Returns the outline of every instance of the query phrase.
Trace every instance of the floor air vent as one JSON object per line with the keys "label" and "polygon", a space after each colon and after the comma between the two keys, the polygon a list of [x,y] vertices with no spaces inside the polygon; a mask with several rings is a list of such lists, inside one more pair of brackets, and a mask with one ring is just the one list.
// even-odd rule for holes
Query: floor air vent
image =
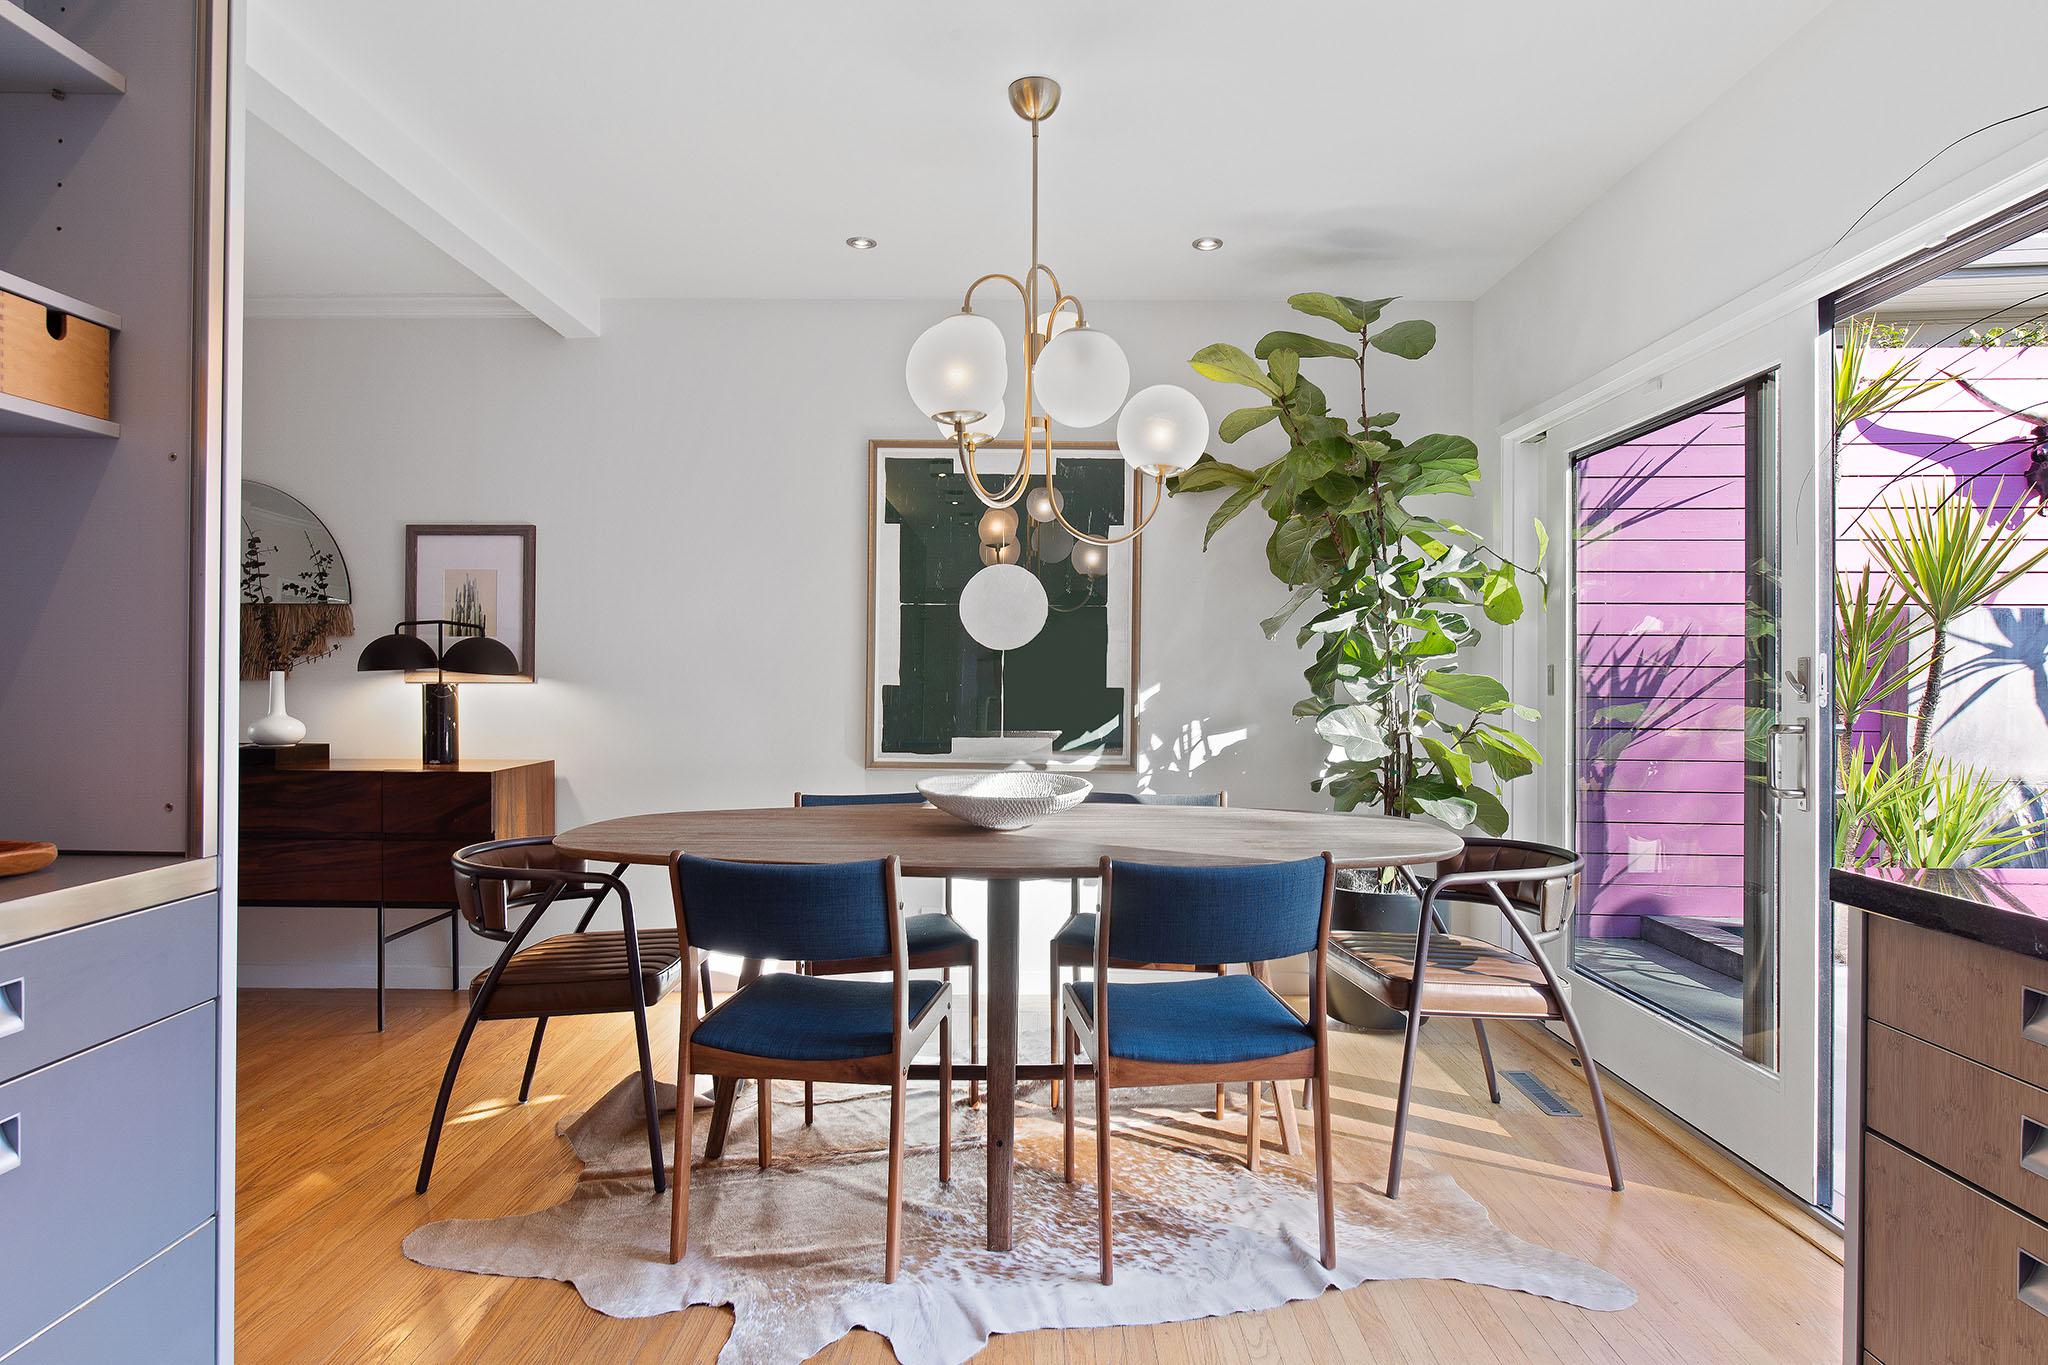
{"label": "floor air vent", "polygon": [[1504,1077],[1519,1089],[1547,1115],[1555,1117],[1574,1117],[1579,1115],[1579,1111],[1564,1101],[1543,1082],[1532,1073],[1524,1070],[1507,1070],[1502,1073]]}

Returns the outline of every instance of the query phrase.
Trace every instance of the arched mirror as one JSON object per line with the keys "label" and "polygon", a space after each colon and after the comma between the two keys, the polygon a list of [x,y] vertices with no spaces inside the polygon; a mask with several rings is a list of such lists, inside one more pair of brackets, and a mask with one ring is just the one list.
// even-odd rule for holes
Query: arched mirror
{"label": "arched mirror", "polygon": [[247,479],[242,483],[241,560],[241,675],[244,680],[262,680],[272,671],[289,672],[301,664],[335,652],[339,640],[354,633],[349,574],[340,547],[324,522],[303,503],[278,488]]}

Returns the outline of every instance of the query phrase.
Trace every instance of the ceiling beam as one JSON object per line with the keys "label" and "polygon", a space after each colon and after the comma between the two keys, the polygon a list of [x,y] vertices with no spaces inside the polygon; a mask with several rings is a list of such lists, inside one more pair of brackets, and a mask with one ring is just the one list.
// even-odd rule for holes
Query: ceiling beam
{"label": "ceiling beam", "polygon": [[247,110],[547,326],[568,338],[594,338],[600,330],[600,298],[593,284],[543,248],[413,134],[392,120],[374,101],[324,59],[266,5],[251,8],[247,49],[246,98]]}

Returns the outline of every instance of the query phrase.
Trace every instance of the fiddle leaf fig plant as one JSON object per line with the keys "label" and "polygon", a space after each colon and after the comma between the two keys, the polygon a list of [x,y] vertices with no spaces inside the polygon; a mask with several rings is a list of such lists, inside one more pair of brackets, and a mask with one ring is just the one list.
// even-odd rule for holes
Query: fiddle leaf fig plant
{"label": "fiddle leaf fig plant", "polygon": [[[1500,835],[1508,822],[1500,791],[1543,761],[1537,749],[1508,722],[1538,718],[1499,682],[1461,663],[1487,624],[1507,626],[1525,613],[1524,579],[1542,584],[1540,569],[1518,565],[1462,526],[1419,504],[1432,494],[1469,495],[1480,476],[1477,447],[1466,437],[1438,433],[1407,441],[1393,433],[1400,414],[1373,411],[1366,399],[1369,352],[1412,361],[1426,356],[1437,342],[1434,324],[1416,319],[1375,327],[1391,300],[1303,292],[1287,300],[1296,311],[1327,324],[1344,339],[1290,330],[1268,332],[1249,353],[1226,342],[1205,346],[1189,362],[1205,378],[1253,389],[1260,400],[1223,418],[1218,435],[1229,444],[1274,423],[1287,448],[1262,464],[1233,464],[1207,454],[1173,481],[1173,493],[1225,492],[1208,525],[1203,544],[1255,502],[1272,521],[1266,562],[1290,595],[1262,627],[1271,639],[1313,603],[1316,609],[1296,631],[1298,646],[1315,651],[1305,674],[1310,694],[1293,708],[1332,747],[1312,787],[1328,794],[1340,811],[1366,806]],[[1347,361],[1356,371],[1360,419],[1331,414],[1327,394],[1304,374],[1304,361]],[[1548,540],[1537,523],[1539,567]]]}

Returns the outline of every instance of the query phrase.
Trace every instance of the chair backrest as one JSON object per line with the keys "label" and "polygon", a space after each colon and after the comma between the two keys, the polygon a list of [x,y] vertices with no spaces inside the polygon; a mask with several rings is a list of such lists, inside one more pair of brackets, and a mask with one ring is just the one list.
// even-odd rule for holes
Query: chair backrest
{"label": "chair backrest", "polygon": [[1327,935],[1331,864],[1327,855],[1298,861],[1227,867],[1183,867],[1104,860],[1102,910],[1110,960],[1186,965],[1264,962],[1321,950]]}
{"label": "chair backrest", "polygon": [[903,804],[921,804],[926,799],[919,793],[914,791],[906,793],[870,793],[834,795],[799,792],[794,795],[794,805],[798,808],[860,805]]}
{"label": "chair backrest", "polygon": [[671,863],[678,926],[687,944],[704,950],[757,959],[828,961],[890,956],[899,930],[890,859],[830,864],[761,864],[718,861],[677,853]]}
{"label": "chair backrest", "polygon": [[1227,807],[1227,792],[1179,794],[1137,793],[1092,790],[1086,799],[1088,803],[1136,804],[1189,807]]}
{"label": "chair backrest", "polygon": [[[1464,852],[1438,866],[1437,878],[1461,874],[1485,874],[1512,905],[1535,916],[1543,933],[1552,933],[1567,924],[1575,911],[1583,861],[1571,850],[1525,841],[1476,837],[1467,839]],[[1483,883],[1444,889],[1439,898],[1496,905]]]}
{"label": "chair backrest", "polygon": [[457,851],[453,859],[456,904],[465,921],[479,933],[499,938],[513,931],[511,907],[532,901],[552,885],[571,883],[571,892],[581,894],[588,886],[577,879],[590,873],[584,860],[563,855],[549,836],[483,842]]}

